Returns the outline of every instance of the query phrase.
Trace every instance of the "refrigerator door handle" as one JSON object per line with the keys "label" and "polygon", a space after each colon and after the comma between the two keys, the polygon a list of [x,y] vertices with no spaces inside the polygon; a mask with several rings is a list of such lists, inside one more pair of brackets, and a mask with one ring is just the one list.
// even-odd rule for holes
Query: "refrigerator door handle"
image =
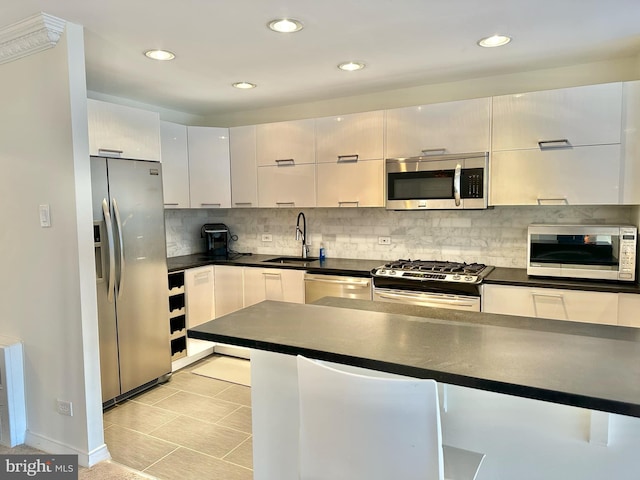
{"label": "refrigerator door handle", "polygon": [[118,231],[118,235],[120,258],[120,266],[118,288],[118,298],[120,298],[122,290],[124,285],[125,273],[124,243],[123,239],[122,224],[119,210],[116,199],[114,197],[112,201],[114,209],[114,214]]}
{"label": "refrigerator door handle", "polygon": [[108,204],[105,197],[102,203],[103,214],[107,233],[108,251],[109,258],[108,259],[109,264],[108,285],[107,297],[109,302],[112,303],[114,295],[115,271],[114,243],[114,239],[112,222]]}

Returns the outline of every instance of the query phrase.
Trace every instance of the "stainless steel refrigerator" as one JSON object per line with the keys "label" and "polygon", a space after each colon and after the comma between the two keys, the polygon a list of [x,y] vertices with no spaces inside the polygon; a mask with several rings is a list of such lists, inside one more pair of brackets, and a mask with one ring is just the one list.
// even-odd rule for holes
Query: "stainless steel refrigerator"
{"label": "stainless steel refrigerator", "polygon": [[97,295],[98,305],[102,395],[103,402],[107,404],[156,382],[166,380],[171,373],[171,356],[169,340],[166,248],[161,164],[156,162],[96,157],[91,157],[91,163]]}

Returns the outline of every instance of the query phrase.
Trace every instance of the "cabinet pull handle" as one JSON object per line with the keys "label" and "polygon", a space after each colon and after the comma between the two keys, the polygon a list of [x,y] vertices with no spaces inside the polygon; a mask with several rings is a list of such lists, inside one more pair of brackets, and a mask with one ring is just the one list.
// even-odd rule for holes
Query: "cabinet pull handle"
{"label": "cabinet pull handle", "polygon": [[281,206],[295,206],[295,202],[276,202],[276,205],[280,207]]}
{"label": "cabinet pull handle", "polygon": [[569,320],[568,312],[566,306],[563,295],[559,294],[550,294],[534,292],[531,292],[532,297],[534,306],[534,313],[537,319],[538,317],[538,313],[537,308],[536,297],[543,297],[554,298],[559,299],[563,308],[564,319]]}
{"label": "cabinet pull handle", "polygon": [[199,205],[204,206],[219,208],[221,207],[221,204],[219,203],[202,203]]}
{"label": "cabinet pull handle", "polygon": [[[555,203],[551,203],[551,205],[555,205],[559,204],[564,205],[569,205],[568,199],[565,197],[538,197],[537,200],[537,204],[539,205],[543,205],[543,202],[557,202]],[[556,203],[559,202],[561,203]]]}
{"label": "cabinet pull handle", "polygon": [[278,166],[293,165],[295,165],[295,160],[292,158],[288,159],[276,159],[275,162]]}
{"label": "cabinet pull handle", "polygon": [[164,203],[165,206],[177,206],[180,204],[176,202],[177,203]]}
{"label": "cabinet pull handle", "polygon": [[99,148],[98,151],[99,156],[121,157],[123,153],[123,150],[113,149]]}
{"label": "cabinet pull handle", "polygon": [[358,207],[359,205],[359,201],[339,201],[338,204],[339,207],[348,206],[353,205],[351,206]]}
{"label": "cabinet pull handle", "polygon": [[235,202],[234,204],[238,206],[245,205],[251,206],[252,204],[252,202]]}
{"label": "cabinet pull handle", "polygon": [[557,139],[555,140],[543,140],[537,142],[541,150],[550,149],[567,148],[571,148],[572,146],[568,139]]}
{"label": "cabinet pull handle", "polygon": [[281,275],[280,273],[262,272],[263,277],[264,276],[281,277]]}
{"label": "cabinet pull handle", "polygon": [[445,154],[446,152],[446,148],[433,148],[431,149],[424,149],[420,151],[424,154],[422,155],[428,155]]}
{"label": "cabinet pull handle", "polygon": [[360,155],[356,154],[351,154],[353,155],[340,155],[336,158],[338,158],[338,163],[350,163],[357,162]]}

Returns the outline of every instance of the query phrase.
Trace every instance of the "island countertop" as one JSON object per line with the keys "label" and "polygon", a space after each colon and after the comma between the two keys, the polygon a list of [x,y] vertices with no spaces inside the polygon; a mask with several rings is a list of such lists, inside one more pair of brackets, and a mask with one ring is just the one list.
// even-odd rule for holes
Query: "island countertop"
{"label": "island countertop", "polygon": [[329,298],[324,305],[307,305],[270,301],[263,302],[189,329],[189,337],[293,355],[300,354],[313,358],[420,378],[432,378],[440,382],[636,417],[640,417],[640,335],[637,329],[622,327],[536,319],[423,307],[400,313],[385,311],[373,302]]}

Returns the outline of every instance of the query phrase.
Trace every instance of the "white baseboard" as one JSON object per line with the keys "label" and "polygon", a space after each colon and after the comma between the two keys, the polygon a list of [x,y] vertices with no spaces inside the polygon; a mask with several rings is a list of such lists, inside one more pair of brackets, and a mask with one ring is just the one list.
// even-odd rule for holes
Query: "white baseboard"
{"label": "white baseboard", "polygon": [[43,451],[48,453],[57,454],[67,454],[78,455],[78,462],[79,466],[90,467],[104,460],[109,460],[111,457],[106,444],[103,443],[101,446],[89,452],[77,450],[76,448],[69,446],[35,433],[27,431],[26,436],[25,444],[29,446]]}

